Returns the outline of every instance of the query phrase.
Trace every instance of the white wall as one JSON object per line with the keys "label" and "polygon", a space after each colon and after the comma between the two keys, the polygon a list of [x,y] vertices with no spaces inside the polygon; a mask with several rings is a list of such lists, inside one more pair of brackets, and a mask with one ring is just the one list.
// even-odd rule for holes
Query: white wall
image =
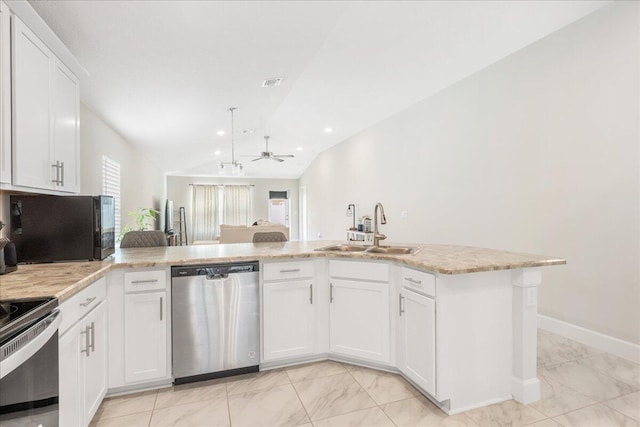
{"label": "white wall", "polygon": [[[102,157],[106,156],[121,164],[121,201],[122,225],[130,224],[135,227],[135,219],[127,214],[140,208],[152,207],[162,211],[164,207],[166,188],[166,180],[163,172],[138,151],[94,113],[83,104],[81,110],[81,193],[95,195],[102,193]],[[154,224],[154,228],[159,229],[163,223],[160,219]]]}
{"label": "white wall", "polygon": [[[177,176],[167,176],[167,198],[173,200],[175,212],[182,206],[186,208],[187,232],[191,243],[191,193],[190,184],[223,184],[254,185],[252,205],[254,221],[260,219],[268,220],[268,199],[269,191],[288,191],[289,202],[291,214],[290,219],[290,240],[298,240],[298,180],[286,179],[261,179],[239,178],[220,178]],[[176,212],[174,220],[179,220]]]}
{"label": "white wall", "polygon": [[381,229],[394,242],[448,243],[506,249],[565,257],[568,265],[544,269],[544,282],[540,292],[540,313],[625,340],[640,344],[639,154],[638,107],[639,81],[638,2],[617,2],[565,28],[322,153],[299,180],[309,191],[309,236],[343,239],[351,220],[344,214],[349,203],[359,204],[357,215],[372,214],[375,202],[383,202],[389,223]]}

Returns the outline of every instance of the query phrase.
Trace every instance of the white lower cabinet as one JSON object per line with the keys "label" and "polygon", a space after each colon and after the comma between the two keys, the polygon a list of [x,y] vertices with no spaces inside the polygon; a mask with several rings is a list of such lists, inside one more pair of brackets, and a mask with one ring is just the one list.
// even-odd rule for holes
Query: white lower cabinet
{"label": "white lower cabinet", "polygon": [[310,355],[315,352],[315,326],[316,318],[314,308],[313,284],[312,280],[293,280],[295,281],[267,283],[263,284],[263,360],[266,361]]}
{"label": "white lower cabinet", "polygon": [[436,373],[435,354],[435,301],[431,298],[416,293],[406,289],[402,289],[399,295],[399,324],[400,330],[398,367],[406,376],[431,395],[435,395],[436,391],[435,377]]}
{"label": "white lower cabinet", "polygon": [[60,307],[63,317],[67,317],[66,323],[67,329],[61,331],[59,342],[59,425],[64,426],[87,426],[99,407],[106,393],[107,387],[107,304],[104,298],[105,281],[102,279],[81,293],[81,298],[73,298],[63,303]]}
{"label": "white lower cabinet", "polygon": [[306,260],[302,261],[292,260],[291,261],[267,262],[262,264],[262,272],[263,284],[261,289],[262,309],[262,362],[268,362],[285,359],[293,359],[313,355],[317,350],[316,340],[319,329],[316,324],[319,320],[317,314],[319,303],[314,285],[316,274],[314,262]]}
{"label": "white lower cabinet", "polygon": [[125,348],[125,382],[130,383],[162,378],[167,375],[167,310],[166,291],[147,292],[128,294],[124,296]]}
{"label": "white lower cabinet", "polygon": [[371,361],[386,363],[390,363],[390,330],[389,307],[389,283],[380,283],[330,278],[330,352]]}
{"label": "white lower cabinet", "polygon": [[167,290],[170,282],[169,268],[155,268],[151,269],[141,269],[115,270],[109,274],[108,300],[109,304],[109,386],[110,392],[128,391],[140,387],[147,387],[151,384],[160,383],[167,383],[171,381],[170,310],[170,294]]}

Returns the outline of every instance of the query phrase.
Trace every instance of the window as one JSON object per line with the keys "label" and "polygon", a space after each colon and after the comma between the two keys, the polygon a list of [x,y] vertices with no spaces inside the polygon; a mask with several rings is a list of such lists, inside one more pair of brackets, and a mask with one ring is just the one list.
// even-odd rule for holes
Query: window
{"label": "window", "polygon": [[220,224],[237,225],[250,225],[252,215],[252,187],[245,185],[206,185],[192,184],[192,241],[205,240],[214,240],[218,238],[220,233]]}
{"label": "window", "polygon": [[103,156],[102,173],[103,171],[103,182],[102,195],[113,196],[115,207],[115,237],[120,236],[121,228],[121,206],[120,183],[120,164],[112,160],[105,156]]}

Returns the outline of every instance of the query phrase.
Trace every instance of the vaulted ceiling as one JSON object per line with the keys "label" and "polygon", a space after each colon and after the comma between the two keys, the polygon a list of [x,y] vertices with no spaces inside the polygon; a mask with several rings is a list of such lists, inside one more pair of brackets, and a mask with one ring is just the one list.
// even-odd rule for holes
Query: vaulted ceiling
{"label": "vaulted ceiling", "polygon": [[[167,173],[182,175],[219,175],[218,163],[231,160],[231,136],[229,107],[235,107],[235,155],[256,155],[264,149],[264,135],[270,135],[270,151],[297,156],[282,163],[241,157],[247,177],[298,178],[318,153],[367,128],[609,3],[605,1],[286,1],[31,1],[33,7],[68,47],[90,74],[82,82],[82,101]],[[264,79],[284,76],[281,86],[261,88]]]}

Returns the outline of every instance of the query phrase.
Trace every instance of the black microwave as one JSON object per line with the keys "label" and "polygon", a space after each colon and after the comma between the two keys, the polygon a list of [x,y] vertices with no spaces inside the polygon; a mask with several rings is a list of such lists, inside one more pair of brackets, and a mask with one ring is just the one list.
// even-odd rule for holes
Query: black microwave
{"label": "black microwave", "polygon": [[112,196],[64,196],[42,195],[11,195],[10,200],[10,238],[15,244],[18,263],[35,263],[80,260],[101,260],[114,253],[115,247],[115,202]]}

